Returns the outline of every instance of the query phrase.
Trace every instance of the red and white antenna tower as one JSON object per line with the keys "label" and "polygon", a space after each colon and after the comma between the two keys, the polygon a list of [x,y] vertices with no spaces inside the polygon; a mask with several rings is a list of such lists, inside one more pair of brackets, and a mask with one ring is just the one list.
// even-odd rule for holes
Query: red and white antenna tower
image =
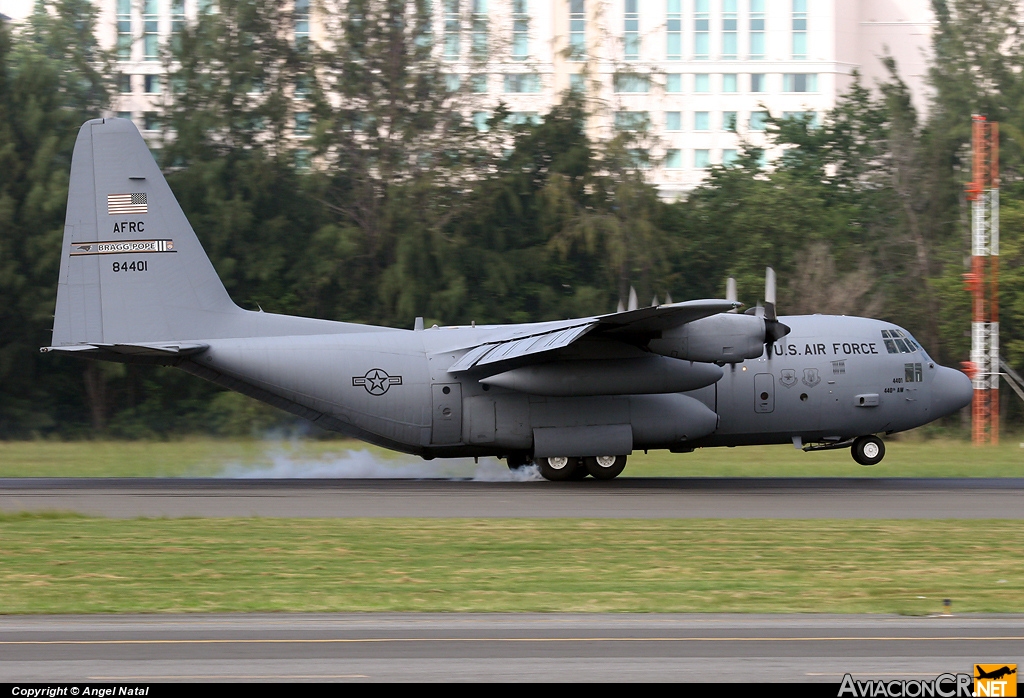
{"label": "red and white antenna tower", "polygon": [[967,197],[972,203],[972,268],[970,273],[965,275],[968,289],[973,295],[971,369],[974,392],[972,411],[972,439],[975,445],[988,443],[997,444],[999,436],[999,380],[1000,376],[998,299],[999,219],[998,130],[998,123],[988,121],[984,116],[973,115],[973,181],[967,185]]}

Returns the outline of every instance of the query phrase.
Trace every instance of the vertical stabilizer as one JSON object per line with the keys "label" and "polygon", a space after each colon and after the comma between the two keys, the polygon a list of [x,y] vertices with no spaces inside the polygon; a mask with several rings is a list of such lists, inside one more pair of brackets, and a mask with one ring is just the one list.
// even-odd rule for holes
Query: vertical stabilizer
{"label": "vertical stabilizer", "polygon": [[225,326],[235,324],[244,314],[231,300],[134,123],[123,119],[99,119],[86,122],[80,130],[73,156],[52,343],[53,347],[89,343],[122,343],[168,341],[223,336]]}

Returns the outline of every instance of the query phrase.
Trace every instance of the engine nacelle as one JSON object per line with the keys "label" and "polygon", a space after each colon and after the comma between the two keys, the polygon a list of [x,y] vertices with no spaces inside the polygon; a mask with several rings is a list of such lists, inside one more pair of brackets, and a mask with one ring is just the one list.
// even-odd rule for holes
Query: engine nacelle
{"label": "engine nacelle", "polygon": [[697,363],[655,356],[648,356],[644,358],[555,362],[521,367],[481,379],[480,383],[501,387],[519,392],[552,397],[678,393],[702,388],[717,382],[723,375],[721,368],[709,363]]}
{"label": "engine nacelle", "polygon": [[698,320],[664,331],[660,339],[651,340],[648,346],[652,352],[665,356],[699,362],[737,363],[760,357],[764,351],[766,328],[764,319],[754,315],[723,313]]}

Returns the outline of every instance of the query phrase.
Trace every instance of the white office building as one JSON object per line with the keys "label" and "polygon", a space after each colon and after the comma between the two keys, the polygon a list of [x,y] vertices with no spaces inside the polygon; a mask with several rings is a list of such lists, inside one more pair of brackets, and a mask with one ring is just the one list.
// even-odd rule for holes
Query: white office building
{"label": "white office building", "polygon": [[[651,163],[647,175],[666,197],[676,197],[702,182],[710,165],[730,162],[744,143],[763,146],[765,114],[800,114],[819,120],[850,85],[852,72],[859,70],[868,86],[885,77],[880,57],[888,52],[895,58],[920,110],[927,106],[925,75],[933,23],[929,0],[432,0],[434,46],[449,75],[449,85],[470,93],[473,122],[484,129],[491,110],[502,100],[519,120],[538,119],[571,88],[584,93],[591,115],[587,125],[592,137],[607,138],[618,129],[646,129],[644,144]],[[154,128],[169,95],[159,49],[182,23],[192,20],[201,9],[216,8],[215,0],[99,0],[101,44],[116,50],[124,78],[114,112],[133,118],[142,129]],[[306,0],[290,0],[298,18],[293,31],[313,41],[330,41],[317,14],[320,4]],[[328,0],[327,4],[343,8],[345,0]],[[768,151],[768,161],[779,153]]]}

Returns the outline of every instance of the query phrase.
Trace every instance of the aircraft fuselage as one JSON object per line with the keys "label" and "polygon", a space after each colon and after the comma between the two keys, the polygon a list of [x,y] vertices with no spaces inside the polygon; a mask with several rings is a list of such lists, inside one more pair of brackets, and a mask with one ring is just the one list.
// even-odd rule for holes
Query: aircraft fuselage
{"label": "aircraft fuselage", "polygon": [[[772,355],[723,366],[719,380],[689,392],[600,395],[537,395],[479,382],[496,371],[447,372],[463,352],[448,348],[466,346],[466,332],[478,340],[497,327],[433,328],[418,332],[361,326],[360,331],[340,334],[214,340],[207,351],[179,365],[186,370],[282,406],[330,429],[387,447],[428,457],[525,454],[546,455],[545,442],[606,440],[609,454],[656,448],[687,450],[696,447],[783,443],[839,442],[863,434],[900,431],[919,426],[960,408],[971,384],[962,373],[935,364],[904,330],[902,342],[885,335],[901,329],[888,322],[862,318],[813,315],[781,318],[793,331],[774,345]],[[640,348],[626,347],[616,359],[602,358],[602,370],[612,376],[616,360],[627,367],[652,356]],[[705,373],[714,365],[684,362]]]}

